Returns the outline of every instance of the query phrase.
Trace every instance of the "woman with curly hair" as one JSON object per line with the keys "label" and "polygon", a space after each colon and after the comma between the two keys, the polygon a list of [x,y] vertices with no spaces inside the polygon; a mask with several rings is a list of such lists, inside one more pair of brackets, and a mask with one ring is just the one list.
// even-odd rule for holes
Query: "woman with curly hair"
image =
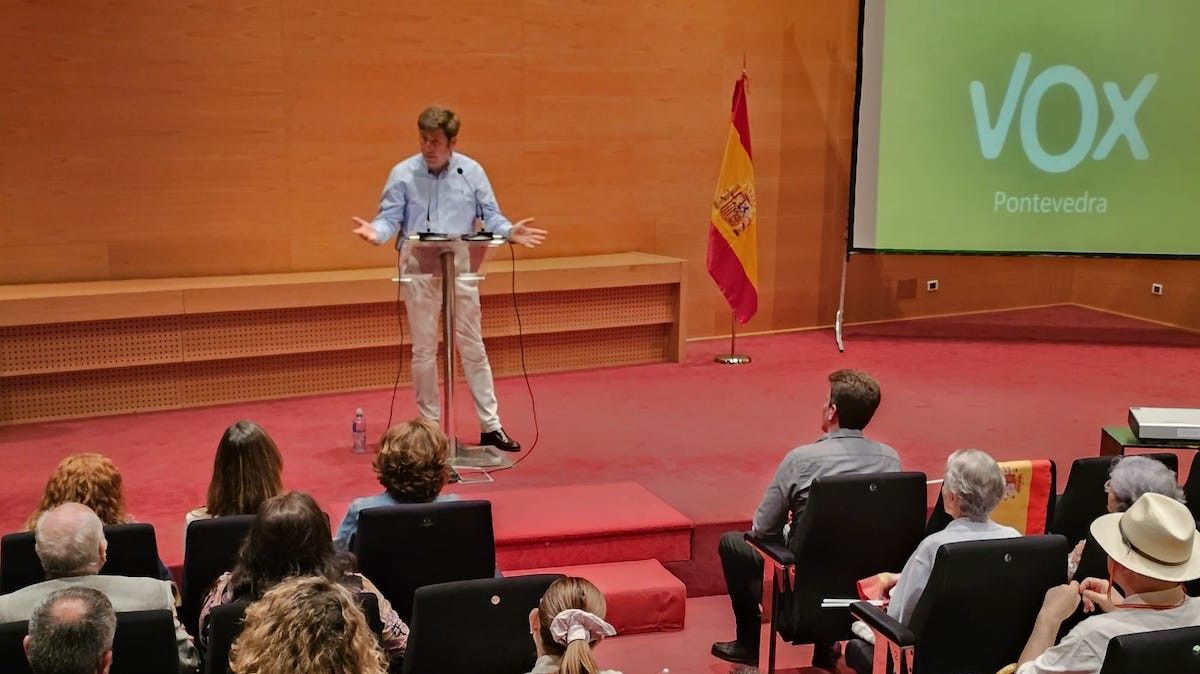
{"label": "woman with curly hair", "polygon": [[62,460],[47,482],[40,502],[25,523],[25,530],[30,531],[35,529],[38,518],[46,511],[64,503],[75,502],[85,505],[92,509],[104,524],[123,524],[135,521],[125,510],[122,475],[110,459],[97,453],[81,453],[69,456]]}
{"label": "woman with curly hair", "polygon": [[408,635],[408,628],[376,586],[364,576],[349,570],[349,557],[336,554],[329,532],[329,519],[309,494],[292,491],[266,500],[261,507],[240,549],[233,571],[222,574],[204,601],[199,616],[201,648],[208,648],[208,616],[216,606],[247,598],[255,602],[285,579],[295,576],[317,576],[341,585],[354,594],[370,593],[376,597],[383,626],[383,644],[389,658],[396,659],[404,653]]}
{"label": "woman with curly hair", "polygon": [[593,649],[602,639],[616,634],[615,629],[605,621],[606,602],[602,593],[588,580],[576,577],[564,577],[556,580],[550,585],[537,606],[529,613],[529,625],[538,657],[530,674],[621,674],[611,670],[600,670],[594,658]]}
{"label": "woman with curly hair", "polygon": [[423,418],[419,418],[390,427],[380,439],[379,450],[372,464],[379,483],[385,488],[383,493],[353,500],[333,540],[340,550],[350,550],[357,530],[359,515],[365,509],[384,506],[452,500],[458,500],[458,495],[440,493],[449,479],[450,469],[448,462],[449,441],[435,423]]}
{"label": "woman with curly hair", "polygon": [[[72,502],[83,504],[93,510],[104,525],[127,524],[137,522],[126,510],[121,473],[110,459],[98,453],[81,453],[68,456],[62,460],[46,484],[42,498],[37,507],[25,522],[25,530],[33,531],[43,513],[62,504]],[[173,576],[161,558],[158,563],[158,579],[173,582]]]}
{"label": "woman with curly hair", "polygon": [[282,492],[282,457],[275,443],[262,427],[251,421],[239,420],[227,428],[218,444],[205,505],[187,513],[185,525],[195,520],[232,515],[255,514],[262,502]]}
{"label": "woman with curly hair", "polygon": [[292,578],[279,583],[247,608],[243,630],[231,648],[230,668],[236,674],[386,674],[386,660],[355,601],[347,590],[338,584],[320,576]]}

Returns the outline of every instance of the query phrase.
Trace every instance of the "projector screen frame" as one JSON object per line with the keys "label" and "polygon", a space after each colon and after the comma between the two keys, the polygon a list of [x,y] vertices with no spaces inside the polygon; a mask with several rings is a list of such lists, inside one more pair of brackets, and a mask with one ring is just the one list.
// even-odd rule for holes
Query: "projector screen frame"
{"label": "projector screen frame", "polygon": [[[966,256],[977,257],[1047,257],[1093,259],[1200,260],[1200,254],[1174,253],[1144,253],[1101,251],[1041,251],[938,249],[901,249],[855,246],[855,209],[857,205],[856,189],[858,185],[861,133],[865,35],[868,2],[883,2],[886,7],[887,0],[859,0],[856,76],[850,163],[846,239],[845,266],[853,254],[913,255]],[[841,332],[843,304],[840,300],[837,324],[838,342],[841,349]],[[846,271],[844,267],[841,294],[844,299]]]}
{"label": "projector screen frame", "polygon": [[865,35],[868,1],[880,1],[886,4],[886,0],[859,0],[857,59],[853,118],[851,159],[849,168],[847,222],[845,233],[845,250],[841,272],[839,298],[834,324],[835,342],[840,353],[845,351],[843,329],[844,325],[846,289],[850,261],[853,255],[887,255],[991,257],[1110,259],[1187,260],[1200,260],[1200,254],[1054,251],[971,250],[951,249],[910,249],[868,248],[855,245],[855,213],[859,171],[861,135]]}

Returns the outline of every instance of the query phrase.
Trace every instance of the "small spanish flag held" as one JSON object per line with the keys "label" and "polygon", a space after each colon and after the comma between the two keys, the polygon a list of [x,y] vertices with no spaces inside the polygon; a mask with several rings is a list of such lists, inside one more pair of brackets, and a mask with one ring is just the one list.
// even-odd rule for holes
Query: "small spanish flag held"
{"label": "small spanish flag held", "polygon": [[707,269],[729,303],[737,321],[743,324],[749,321],[757,311],[757,210],[746,95],[747,74],[744,70],[734,86],[730,127],[719,178],[711,209],[707,261]]}

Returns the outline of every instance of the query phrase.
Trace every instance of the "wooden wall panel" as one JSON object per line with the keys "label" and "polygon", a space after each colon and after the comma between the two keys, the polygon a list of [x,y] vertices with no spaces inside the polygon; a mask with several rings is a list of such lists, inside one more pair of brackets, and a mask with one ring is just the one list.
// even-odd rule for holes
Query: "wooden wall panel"
{"label": "wooden wall panel", "polygon": [[[1067,303],[1073,301],[1074,259],[1046,257],[861,255],[853,258],[847,288],[846,322],[858,322]],[[906,299],[899,296],[899,284],[906,280],[916,284],[916,296]],[[932,279],[939,280],[939,291],[926,291],[926,282]]]}
{"label": "wooden wall panel", "polygon": [[[1080,259],[1075,261],[1074,301],[1079,304],[1183,327],[1193,330],[1200,330],[1200,261],[1186,260]],[[1163,283],[1164,291],[1161,296],[1152,295],[1151,288],[1152,283]]]}
{"label": "wooden wall panel", "polygon": [[[534,216],[553,233],[545,246],[520,257],[555,257],[637,249],[689,259],[686,308],[691,337],[727,333],[730,312],[703,269],[709,209],[727,129],[731,88],[745,58],[751,76],[749,105],[760,212],[760,313],[745,330],[766,331],[829,324],[836,308],[848,190],[856,52],[857,1],[628,0],[401,3],[388,0],[240,0],[202,3],[0,2],[0,144],[0,284],[349,269],[390,265],[392,248],[366,246],[349,235],[349,216],[372,217],[389,168],[415,151],[415,115],[431,101],[456,106],[464,120],[459,149],[485,163],[504,210],[514,217]],[[1066,284],[1061,265],[1019,260],[975,265],[968,261],[910,257],[859,264],[851,274],[856,321],[1044,302]],[[895,275],[959,277],[938,299],[898,305],[889,299]]]}

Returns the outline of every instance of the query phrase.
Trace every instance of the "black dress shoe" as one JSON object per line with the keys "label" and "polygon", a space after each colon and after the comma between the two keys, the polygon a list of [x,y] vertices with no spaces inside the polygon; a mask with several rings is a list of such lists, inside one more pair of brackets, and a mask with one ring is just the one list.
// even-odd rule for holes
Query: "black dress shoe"
{"label": "black dress shoe", "polygon": [[837,662],[840,658],[842,654],[842,645],[838,642],[830,643],[815,643],[812,664],[813,667],[819,668],[831,671],[836,671],[837,667]]}
{"label": "black dress shoe", "polygon": [[757,665],[758,655],[757,651],[750,648],[735,640],[726,642],[717,642],[712,645],[711,650],[712,655],[729,662],[747,665]]}
{"label": "black dress shoe", "polygon": [[502,428],[494,431],[481,433],[479,445],[484,446],[491,446],[503,451],[512,452],[518,452],[521,448],[520,444],[507,435]]}

